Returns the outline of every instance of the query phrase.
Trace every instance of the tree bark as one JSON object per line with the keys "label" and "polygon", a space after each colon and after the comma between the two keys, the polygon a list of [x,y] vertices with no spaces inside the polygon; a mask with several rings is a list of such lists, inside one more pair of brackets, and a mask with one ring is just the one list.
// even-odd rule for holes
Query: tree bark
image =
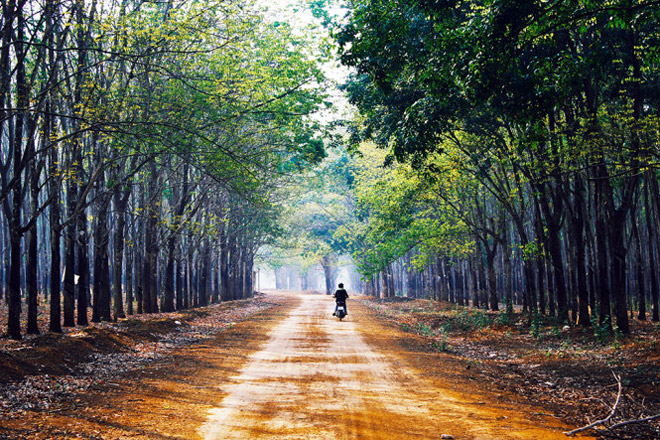
{"label": "tree bark", "polygon": [[[39,260],[38,237],[38,226],[36,222],[29,229],[27,235],[26,287],[27,303],[27,328],[26,330],[28,334],[39,334],[38,321],[38,272]],[[39,180],[41,173],[41,165],[38,165],[31,161],[30,168],[30,192],[31,212],[35,216],[39,208]],[[34,141],[32,138],[31,145],[32,152],[34,150]]]}
{"label": "tree bark", "polygon": [[28,306],[27,317],[27,328],[26,330],[28,334],[39,334],[38,321],[38,280],[37,276],[38,270],[38,233],[36,225],[28,232],[27,239],[27,245],[26,280],[27,308]]}
{"label": "tree bark", "polygon": [[324,256],[320,262],[323,269],[325,280],[326,295],[332,295],[334,286],[333,271],[333,262],[330,256]]}
{"label": "tree bark", "polygon": [[545,225],[548,231],[545,235],[548,254],[553,268],[554,289],[555,297],[557,304],[557,317],[562,322],[568,322],[568,309],[566,283],[566,278],[564,270],[564,259],[562,253],[560,220],[561,214],[561,206],[555,206],[553,212],[546,193],[547,189],[545,185],[537,185],[539,195],[539,205],[545,219]]}
{"label": "tree bark", "polygon": [[[75,327],[75,269],[76,261],[75,257],[76,245],[77,221],[71,221],[64,230],[64,266],[63,299],[63,307],[64,327]],[[77,204],[77,193],[78,189],[77,184],[73,181],[76,179],[70,179],[67,188],[67,202],[68,215],[73,215]]]}
{"label": "tree bark", "polygon": [[134,257],[132,247],[125,248],[125,262],[126,284],[126,312],[129,316],[134,314],[134,310],[133,306],[134,298],[133,261]]}
{"label": "tree bark", "polygon": [[175,260],[176,242],[175,233],[168,239],[163,289],[163,298],[161,306],[162,312],[170,312],[174,311],[175,305],[174,306],[175,286]]}
{"label": "tree bark", "polygon": [[385,269],[380,272],[382,280],[381,283],[382,285],[380,294],[380,298],[388,298],[390,295],[389,286],[387,280],[387,275]]}
{"label": "tree bark", "polygon": [[60,225],[59,187],[55,178],[51,177],[54,181],[51,185],[51,190],[53,193],[53,199],[50,208],[50,236],[51,250],[50,281],[50,316],[49,331],[58,333],[62,333],[61,318],[61,304],[60,291],[61,287],[60,280],[61,272],[60,241],[61,230]]}
{"label": "tree bark", "polygon": [[656,264],[656,250],[657,238],[656,229],[653,223],[653,215],[649,201],[649,192],[652,191],[652,182],[655,178],[649,170],[645,176],[646,183],[644,191],[644,208],[646,216],[646,221],[648,240],[648,250],[649,272],[650,287],[652,307],[652,319],[657,322],[659,320],[658,311],[658,276]]}
{"label": "tree bark", "polygon": [[111,295],[109,265],[108,261],[109,255],[108,249],[109,241],[109,237],[107,225],[107,218],[110,199],[109,195],[103,195],[100,200],[97,215],[94,234],[94,266],[93,313],[92,322],[112,321],[111,310]]}
{"label": "tree bark", "polygon": [[[611,326],[611,310],[608,262],[608,241],[607,237],[608,233],[605,205],[608,202],[605,196],[604,181],[605,177],[599,173],[595,175],[594,190],[596,213],[595,229],[596,239],[597,277],[597,286],[599,294],[599,323]],[[598,169],[602,168],[599,165]]]}
{"label": "tree bark", "polygon": [[143,281],[142,304],[144,313],[157,313],[157,279],[156,275],[158,254],[157,239],[157,234],[158,212],[154,204],[157,198],[158,175],[154,164],[151,165],[148,187],[148,194],[149,206],[144,206],[146,217],[143,270],[142,277]]}
{"label": "tree bark", "polygon": [[113,252],[114,256],[113,267],[113,310],[114,320],[121,318],[125,318],[123,299],[123,288],[122,277],[124,273],[124,251],[126,214],[125,213],[130,195],[129,190],[116,190],[113,195],[116,212],[115,217],[116,219]]}
{"label": "tree bark", "polygon": [[198,305],[203,307],[208,305],[208,300],[209,296],[208,293],[210,280],[209,271],[210,273],[209,254],[209,244],[206,239],[202,245],[202,250],[200,255],[201,259],[199,287],[199,298]]}
{"label": "tree bark", "polygon": [[175,304],[176,310],[180,310],[184,309],[184,303],[185,291],[183,283],[183,269],[180,245],[175,251],[175,272],[176,294]]}
{"label": "tree bark", "polygon": [[221,301],[230,301],[229,275],[229,250],[227,236],[227,225],[223,221],[220,232],[220,273],[221,295]]}
{"label": "tree bark", "polygon": [[580,175],[576,175],[574,189],[574,201],[573,214],[569,226],[569,233],[572,237],[574,248],[575,260],[576,280],[578,307],[578,324],[584,327],[590,326],[589,307],[589,295],[586,270],[586,248],[584,236],[584,207],[586,203],[584,196],[584,184]]}
{"label": "tree bark", "polygon": [[88,325],[88,318],[87,314],[90,296],[90,277],[89,254],[89,244],[87,228],[88,227],[86,210],[83,210],[78,216],[76,221],[78,225],[77,232],[77,249],[76,247],[77,259],[76,274],[78,275],[77,292],[77,324],[83,326]]}
{"label": "tree bark", "polygon": [[[13,19],[16,18],[16,30],[17,36],[14,40],[14,48],[16,59],[16,106],[19,110],[15,112],[13,138],[9,137],[10,149],[8,153],[13,156],[13,175],[14,185],[12,190],[10,215],[8,220],[10,239],[10,264],[8,302],[8,334],[13,339],[21,339],[20,317],[21,313],[21,260],[22,254],[21,211],[23,199],[23,185],[20,177],[23,171],[23,139],[25,112],[28,102],[27,89],[23,51],[24,23],[21,7],[17,6],[13,1],[8,5],[4,5],[3,12],[5,24],[3,42],[8,44],[11,40]],[[3,52],[3,61],[10,62],[6,58]]]}
{"label": "tree bark", "polygon": [[632,220],[632,231],[635,244],[636,253],[635,256],[634,267],[637,279],[636,287],[637,289],[638,305],[638,320],[646,320],[646,295],[644,271],[642,245],[640,237],[639,228],[635,219]]}

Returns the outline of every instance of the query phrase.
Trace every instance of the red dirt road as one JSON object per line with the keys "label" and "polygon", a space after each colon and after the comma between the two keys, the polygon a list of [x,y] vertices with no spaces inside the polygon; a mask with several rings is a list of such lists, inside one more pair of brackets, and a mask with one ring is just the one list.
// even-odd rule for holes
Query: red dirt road
{"label": "red dirt road", "polygon": [[562,432],[569,429],[536,409],[500,400],[496,402],[491,395],[455,382],[444,373],[433,374],[435,363],[442,362],[442,354],[433,354],[422,359],[391,341],[405,339],[410,336],[379,322],[361,305],[349,301],[349,316],[342,323],[331,316],[333,305],[332,298],[318,295],[298,295],[297,303],[280,322],[273,327],[261,349],[249,355],[239,374],[219,386],[225,396],[216,408],[209,410],[207,421],[199,432],[205,440],[262,438],[267,439],[439,439],[444,433],[456,439],[566,439]]}

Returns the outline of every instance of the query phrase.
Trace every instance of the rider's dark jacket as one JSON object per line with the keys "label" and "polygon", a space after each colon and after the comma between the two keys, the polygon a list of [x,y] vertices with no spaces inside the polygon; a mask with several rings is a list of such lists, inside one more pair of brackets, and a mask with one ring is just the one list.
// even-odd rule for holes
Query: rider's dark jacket
{"label": "rider's dark jacket", "polygon": [[335,298],[337,303],[345,303],[347,298],[349,298],[349,297],[346,290],[342,288],[336,291],[334,295]]}

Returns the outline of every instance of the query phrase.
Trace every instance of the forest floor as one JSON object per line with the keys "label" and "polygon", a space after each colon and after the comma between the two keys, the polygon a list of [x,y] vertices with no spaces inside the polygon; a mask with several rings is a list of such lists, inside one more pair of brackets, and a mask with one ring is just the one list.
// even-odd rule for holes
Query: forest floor
{"label": "forest floor", "polygon": [[[637,418],[658,410],[659,354],[655,344],[659,328],[653,324],[634,326],[633,336],[604,345],[577,331],[538,326],[531,337],[513,324],[490,323],[492,316],[476,311],[460,311],[441,303],[420,300],[400,301],[363,300],[350,306],[351,315],[342,324],[327,316],[332,300],[324,295],[270,295],[183,312],[135,317],[115,323],[96,324],[84,329],[70,329],[61,335],[45,334],[20,341],[0,340],[0,439],[50,439],[54,438],[119,439],[148,438],[159,439],[248,438],[438,438],[447,431],[457,439],[562,438],[565,430],[605,416],[617,393],[610,369],[621,375],[625,388],[620,410],[623,418]],[[660,438],[658,424],[645,423],[614,432],[620,438]],[[279,377],[277,387],[262,387],[266,377]],[[244,402],[252,411],[243,414],[239,404]]]}
{"label": "forest floor", "polygon": [[[620,377],[622,385],[622,396],[616,413],[608,425],[660,414],[660,324],[632,319],[630,336],[613,335],[599,327],[585,328],[561,326],[546,318],[529,319],[518,312],[509,317],[503,312],[491,312],[423,299],[392,298],[387,299],[365,299],[361,301],[379,316],[422,339],[428,350],[439,353],[463,366],[459,371],[461,375],[478,384],[490,383],[500,390],[515,394],[518,399],[540,405],[553,416],[575,426],[581,426],[603,419],[609,415],[617,397],[618,387],[614,374]],[[614,430],[601,429],[597,432],[604,438],[635,439],[660,439],[660,419],[648,422],[631,424]]]}

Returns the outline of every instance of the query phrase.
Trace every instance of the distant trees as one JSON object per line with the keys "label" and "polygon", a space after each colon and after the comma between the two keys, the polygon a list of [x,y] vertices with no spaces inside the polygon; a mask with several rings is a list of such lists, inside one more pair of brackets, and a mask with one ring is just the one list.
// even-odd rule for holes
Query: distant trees
{"label": "distant trees", "polygon": [[322,78],[307,42],[294,38],[286,24],[270,24],[239,2],[149,2],[135,1],[107,2],[11,0],[2,4],[0,59],[0,203],[0,243],[3,260],[0,276],[8,306],[7,328],[10,338],[21,338],[22,303],[27,299],[28,332],[37,333],[38,294],[49,295],[50,331],[61,331],[62,326],[87,325],[87,305],[93,306],[92,321],[117,319],[128,313],[152,313],[247,297],[252,293],[252,266],[257,247],[272,238],[277,210],[272,201],[286,178],[321,160],[324,148],[317,136],[317,125],[308,117],[322,101]]}
{"label": "distant trees", "polygon": [[[314,268],[323,271],[324,290],[327,295],[334,292],[340,267],[346,264],[347,244],[347,228],[354,220],[354,201],[351,189],[351,177],[348,154],[342,149],[328,149],[328,156],[321,164],[297,179],[297,185],[288,195],[282,220],[283,238],[278,241],[275,252],[281,254],[278,259],[270,256],[269,261],[272,266],[275,262],[276,276],[285,274],[278,266],[287,265],[301,276],[301,289],[306,290],[310,289],[308,276]],[[279,288],[283,288],[284,280],[275,279]]]}
{"label": "distant trees", "polygon": [[[488,291],[488,305],[495,310],[500,302],[521,304],[528,312],[550,313],[563,322],[614,324],[623,333],[628,332],[630,315],[634,309],[642,320],[650,307],[653,319],[658,321],[658,220],[660,216],[658,177],[658,34],[660,11],[654,2],[589,2],[491,1],[409,2],[370,0],[352,2],[353,12],[338,36],[344,62],[358,71],[347,87],[351,100],[362,110],[362,135],[391,150],[391,159],[409,163],[422,183],[415,197],[430,189],[436,196],[441,224],[464,224],[473,242],[470,256],[459,256],[443,251],[429,253],[439,260],[449,259],[459,279],[448,284],[468,286],[476,304],[485,304],[480,291]],[[411,242],[382,260],[396,261],[417,246]],[[418,203],[412,209],[413,219],[423,214]],[[446,274],[435,273],[431,280],[446,280]],[[383,267],[368,272],[375,276]]]}

